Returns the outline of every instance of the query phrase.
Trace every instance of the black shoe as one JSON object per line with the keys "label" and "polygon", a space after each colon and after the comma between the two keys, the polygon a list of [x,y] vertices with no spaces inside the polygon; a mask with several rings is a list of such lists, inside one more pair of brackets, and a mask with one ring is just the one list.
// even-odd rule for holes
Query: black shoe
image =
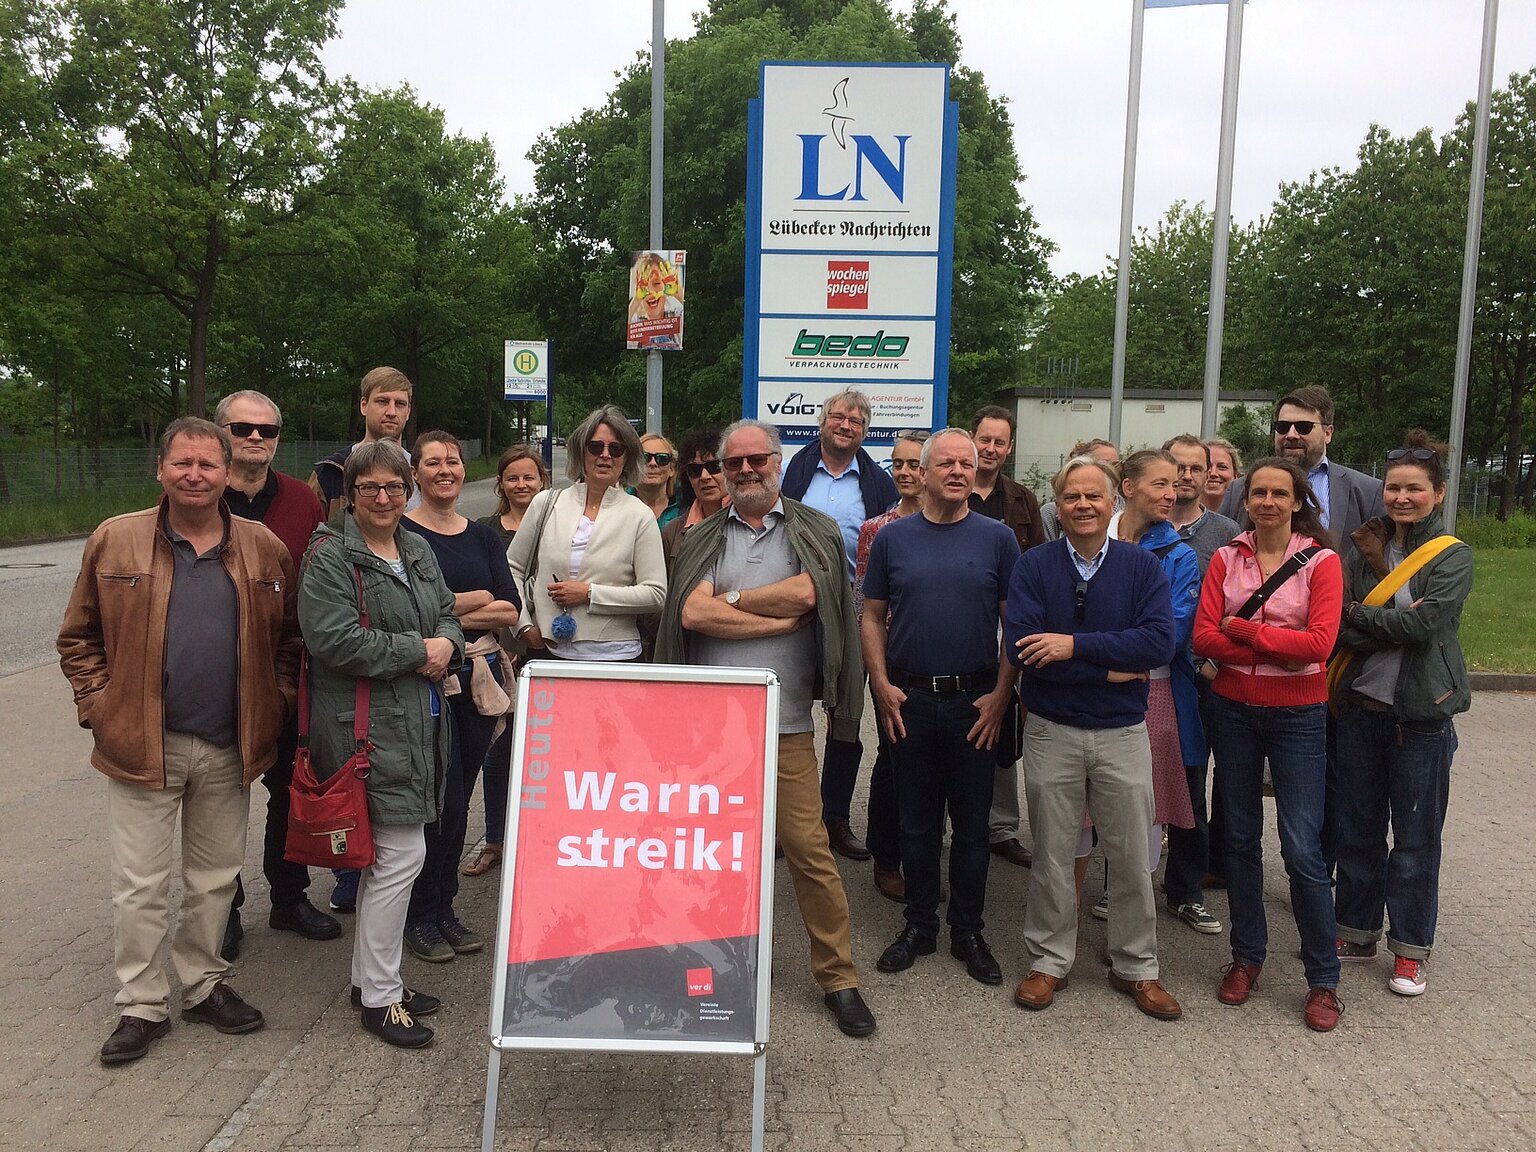
{"label": "black shoe", "polygon": [[450,913],[448,917],[438,922],[438,927],[443,937],[457,955],[477,953],[484,948],[483,938],[460,922],[456,914]]}
{"label": "black shoe", "polygon": [[276,930],[294,932],[309,940],[321,941],[335,939],[341,936],[342,930],[339,920],[314,908],[307,899],[301,898],[297,903],[282,907],[274,906],[270,911],[269,926]]}
{"label": "black shoe", "polygon": [[877,970],[892,973],[906,970],[912,966],[919,955],[931,955],[937,950],[934,937],[924,935],[912,925],[907,924],[893,943],[886,948],[877,961]]}
{"label": "black shoe", "polygon": [[416,1021],[401,1003],[385,1007],[361,1009],[361,1021],[365,1029],[373,1033],[392,1045],[403,1048],[423,1048],[433,1043],[434,1033],[432,1029]]}
{"label": "black shoe", "polygon": [[[404,990],[402,1003],[409,1014],[414,1017],[426,1016],[437,1012],[441,1004],[440,999],[427,993],[412,989],[407,986]],[[360,986],[352,985],[350,991],[350,1001],[353,1008],[362,1008],[362,998]]]}
{"label": "black shoe", "polygon": [[220,981],[206,998],[197,1004],[183,1009],[181,1015],[184,1021],[208,1023],[220,1032],[227,1034],[238,1034],[260,1029],[264,1024],[264,1017],[259,1010],[245,1002],[227,983]]}
{"label": "black shoe", "polygon": [[877,1030],[875,1020],[856,987],[824,994],[824,1003],[835,1016],[840,1031],[851,1037],[865,1037]]}
{"label": "black shoe", "polygon": [[169,1020],[153,1021],[129,1015],[123,1015],[114,1031],[104,1043],[100,1051],[101,1064],[111,1065],[135,1060],[146,1054],[152,1042],[170,1032],[171,1024]]}
{"label": "black shoe", "polygon": [[231,963],[238,958],[243,938],[243,929],[239,910],[232,909],[226,922],[220,949],[220,957],[225,961]]}
{"label": "black shoe", "polygon": [[980,932],[953,934],[950,949],[951,955],[965,964],[968,974],[976,981],[989,985],[1001,984],[1002,974],[998,963]]}
{"label": "black shoe", "polygon": [[866,845],[853,834],[849,821],[845,819],[825,820],[829,844],[833,851],[846,858],[858,861],[870,860],[872,856]]}

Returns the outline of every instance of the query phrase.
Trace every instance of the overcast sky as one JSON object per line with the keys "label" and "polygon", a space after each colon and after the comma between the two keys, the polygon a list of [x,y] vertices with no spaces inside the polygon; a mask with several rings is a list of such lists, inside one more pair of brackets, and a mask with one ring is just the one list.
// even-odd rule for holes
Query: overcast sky
{"label": "overcast sky", "polygon": [[[1368,125],[1377,121],[1399,135],[1426,126],[1444,134],[1476,92],[1483,6],[1482,0],[1251,0],[1245,11],[1234,187],[1234,218],[1248,222],[1266,213],[1280,186],[1325,166],[1352,166]],[[409,81],[423,99],[444,109],[450,130],[492,139],[511,195],[532,191],[532,168],[525,156],[538,134],[602,103],[618,72],[649,46],[652,4],[647,0],[573,0],[552,4],[502,0],[350,0],[341,18],[341,36],[325,52],[326,67],[376,89]],[[962,63],[983,73],[992,93],[1009,99],[1025,182],[1021,191],[1045,235],[1059,248],[1051,263],[1058,274],[1102,271],[1117,246],[1132,0],[951,0],[962,42]],[[1176,199],[1214,203],[1226,20],[1225,5],[1149,11],[1146,16],[1135,221],[1152,225]],[[1536,3],[1505,3],[1501,9],[1495,83],[1536,66]],[[687,37],[704,0],[666,0],[667,37]]]}

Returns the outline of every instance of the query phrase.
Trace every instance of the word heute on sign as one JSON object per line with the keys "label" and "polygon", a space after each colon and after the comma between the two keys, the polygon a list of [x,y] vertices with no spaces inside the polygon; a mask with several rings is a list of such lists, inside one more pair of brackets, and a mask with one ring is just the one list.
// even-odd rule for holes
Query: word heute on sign
{"label": "word heute on sign", "polygon": [[831,309],[854,310],[868,310],[870,281],[869,261],[829,260],[827,264],[827,307]]}

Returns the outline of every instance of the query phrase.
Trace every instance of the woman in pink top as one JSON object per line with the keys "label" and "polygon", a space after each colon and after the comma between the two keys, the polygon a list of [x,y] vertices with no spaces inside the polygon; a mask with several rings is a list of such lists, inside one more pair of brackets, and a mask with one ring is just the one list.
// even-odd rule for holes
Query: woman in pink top
{"label": "woman in pink top", "polygon": [[[1267,953],[1262,854],[1264,764],[1268,761],[1275,794],[1279,834],[1309,990],[1304,1011],[1306,1025],[1319,1032],[1333,1029],[1344,1007],[1335,994],[1339,979],[1332,889],[1321,846],[1326,774],[1326,662],[1338,636],[1342,603],[1341,563],[1321,522],[1318,503],[1299,465],[1274,456],[1256,462],[1248,473],[1245,504],[1254,527],[1215,553],[1204,579],[1192,640],[1196,655],[1217,662],[1207,728],[1226,815],[1227,875],[1233,960],[1224,972],[1217,997],[1228,1006],[1244,1004],[1255,986]],[[1242,612],[1252,596],[1300,550],[1315,546],[1321,549],[1252,611]]]}

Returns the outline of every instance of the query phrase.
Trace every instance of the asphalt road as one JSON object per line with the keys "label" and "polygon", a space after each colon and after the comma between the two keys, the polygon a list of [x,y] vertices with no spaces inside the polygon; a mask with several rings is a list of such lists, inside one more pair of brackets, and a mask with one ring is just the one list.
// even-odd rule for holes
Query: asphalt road
{"label": "asphalt road", "polygon": [[[81,538],[0,549],[0,677],[57,661],[55,641],[81,561],[85,539]],[[473,519],[492,513],[496,502],[488,479],[468,484],[460,502],[460,511]]]}

